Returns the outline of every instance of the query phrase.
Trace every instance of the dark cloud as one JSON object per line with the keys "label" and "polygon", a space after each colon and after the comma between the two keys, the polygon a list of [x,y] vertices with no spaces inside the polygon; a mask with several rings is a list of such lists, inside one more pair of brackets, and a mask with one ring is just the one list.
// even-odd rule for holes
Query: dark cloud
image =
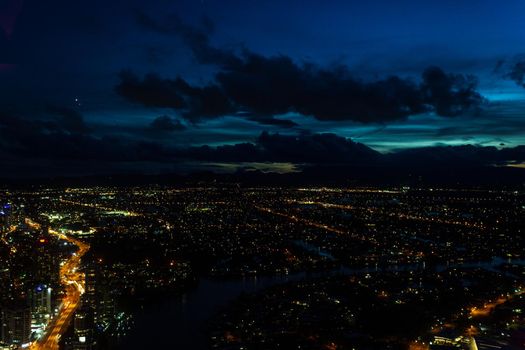
{"label": "dark cloud", "polygon": [[500,74],[505,65],[506,62],[505,59],[498,59],[492,71],[492,73],[497,75]]}
{"label": "dark cloud", "polygon": [[466,111],[481,106],[485,100],[476,90],[478,82],[476,78],[471,75],[447,74],[437,67],[429,67],[423,73],[423,81],[420,87],[423,95],[423,101],[432,106],[435,113],[441,116],[456,116],[462,114]]}
{"label": "dark cloud", "polygon": [[155,118],[150,124],[150,129],[155,131],[164,132],[168,132],[185,130],[186,128],[180,121],[165,115]]}
{"label": "dark cloud", "polygon": [[179,77],[178,82],[180,93],[184,96],[186,105],[182,112],[183,117],[189,120],[198,120],[204,118],[210,118],[223,116],[231,113],[234,111],[230,101],[219,86],[212,84],[202,87],[194,87]]}
{"label": "dark cloud", "polygon": [[280,161],[304,162],[325,163],[323,162],[338,163],[348,163],[373,162],[380,156],[379,152],[373,150],[365,145],[331,133],[317,134],[303,134],[296,136],[288,136],[263,132],[259,137],[257,142],[268,154],[272,154]]}
{"label": "dark cloud", "polygon": [[411,167],[418,166],[442,167],[443,166],[456,167],[475,166],[498,165],[504,165],[510,162],[521,162],[525,161],[525,146],[519,146],[511,148],[505,148],[499,149],[492,146],[462,145],[460,146],[442,146],[426,147],[404,150],[385,156],[385,164],[392,163]]}
{"label": "dark cloud", "polygon": [[180,87],[182,83],[182,79],[171,80],[167,79],[163,79],[154,74],[149,74],[141,80],[137,75],[130,71],[124,71],[120,73],[120,83],[116,87],[117,93],[130,100],[151,107],[167,107],[177,109],[185,108],[186,104],[180,93]]}
{"label": "dark cloud", "polygon": [[384,169],[392,168],[443,168],[450,167],[451,171],[455,168],[462,167],[504,165],[514,162],[525,162],[525,146],[520,146],[500,149],[490,146],[465,145],[461,146],[440,146],[409,149],[386,154],[379,153],[365,145],[337,135],[328,133],[322,134],[312,134],[284,135],[264,132],[252,143],[243,143],[215,147],[205,146],[182,149],[177,150],[178,159],[183,159],[214,162],[287,162],[305,165],[342,165],[376,167]]}
{"label": "dark cloud", "polygon": [[523,87],[525,87],[525,58],[521,58],[523,59],[519,60],[513,64],[509,73],[508,72],[508,77],[519,85]]}
{"label": "dark cloud", "polygon": [[321,68],[311,64],[300,65],[293,62],[288,56],[266,57],[247,52],[241,65],[218,72],[217,78],[226,93],[236,105],[258,114],[266,115],[283,114],[289,112],[295,112],[313,117],[319,120],[330,120],[334,121],[349,120],[367,123],[379,123],[404,119],[409,116],[434,110],[439,116],[456,116],[482,104],[483,98],[475,90],[476,81],[471,77],[446,74],[438,68],[429,68],[423,74],[423,84],[418,85],[409,80],[400,78],[395,76],[369,83],[356,80],[345,66]]}
{"label": "dark cloud", "polygon": [[204,64],[217,64],[227,66],[236,65],[240,63],[240,58],[231,51],[213,47],[210,43],[209,36],[214,29],[214,25],[212,21],[206,17],[202,18],[201,25],[202,29],[189,25],[184,22],[176,15],[170,15],[162,20],[158,20],[150,16],[145,11],[136,11],[136,19],[138,24],[144,28],[151,31],[166,35],[178,35],[183,41],[192,51],[197,61]]}
{"label": "dark cloud", "polygon": [[330,69],[322,69],[310,64],[300,66],[287,57],[281,56],[268,58],[254,54],[248,54],[240,67],[233,69],[220,71],[216,77],[217,84],[212,84],[201,87],[194,87],[181,78],[164,79],[152,74],[148,75],[142,80],[130,72],[121,73],[121,81],[115,90],[121,95],[132,101],[155,107],[170,107],[181,112],[183,117],[193,121],[232,114],[239,109],[260,117],[247,119],[259,121],[263,124],[272,124],[274,115],[294,112],[323,121],[356,121],[364,123],[380,123],[404,119],[409,116],[425,112],[435,112],[438,116],[451,117],[479,108],[486,101],[475,89],[477,81],[474,77],[455,74],[447,74],[437,67],[428,68],[423,74],[422,83],[418,85],[409,80],[393,76],[386,79],[368,83],[353,79],[346,67],[338,67]]}
{"label": "dark cloud", "polygon": [[27,132],[32,132],[49,134],[53,133],[74,134],[88,134],[93,130],[85,123],[83,115],[77,110],[67,107],[49,105],[43,110],[36,108],[31,113],[36,115],[40,115],[41,119],[37,117],[29,118],[18,117],[16,113],[12,112],[0,112],[0,126],[7,128],[12,129],[15,134]]}
{"label": "dark cloud", "polygon": [[[230,145],[191,147],[167,147],[155,142],[145,142],[123,137],[97,137],[88,130],[82,133],[70,131],[77,130],[69,125],[61,125],[52,119],[29,119],[12,115],[0,114],[0,159],[9,160],[9,164],[16,168],[17,161],[26,168],[31,160],[40,165],[45,160],[59,164],[78,164],[84,162],[97,171],[101,171],[102,167],[95,164],[111,164],[113,169],[128,167],[134,170],[142,164],[156,164],[157,168],[163,164],[169,168],[183,166],[184,162],[233,163],[288,163],[297,165],[303,169],[313,166],[364,167],[386,171],[390,169],[448,169],[463,168],[471,166],[482,166],[503,165],[525,161],[525,146],[498,149],[494,147],[472,146],[445,146],[411,149],[388,154],[383,154],[350,139],[333,134],[302,133],[293,135],[263,132],[254,141]],[[150,129],[166,130],[175,127],[178,121],[166,116],[161,116],[153,121]],[[72,111],[59,109],[52,111],[56,114],[71,117]]]}
{"label": "dark cloud", "polygon": [[296,135],[271,134],[263,131],[254,143],[244,143],[214,147],[205,146],[188,148],[182,151],[181,156],[192,159],[219,162],[282,162],[305,163],[334,163],[338,164],[349,163],[356,164],[374,162],[380,157],[379,153],[364,145],[334,134],[311,134],[307,133]]}
{"label": "dark cloud", "polygon": [[218,86],[212,84],[202,87],[193,87],[182,78],[170,79],[164,79],[154,74],[146,75],[143,80],[130,71],[123,71],[120,75],[120,82],[116,87],[117,93],[131,101],[140,103],[146,106],[153,107],[163,107],[172,108],[180,112],[184,118],[191,121],[222,116],[234,112],[229,100]]}
{"label": "dark cloud", "polygon": [[345,65],[321,67],[311,63],[298,63],[286,56],[266,57],[244,49],[240,54],[211,46],[209,40],[209,30],[202,30],[185,24],[175,17],[166,22],[157,22],[141,13],[137,18],[142,26],[160,33],[179,35],[190,48],[200,63],[217,65],[219,70],[215,77],[215,83],[201,87],[192,86],[180,78],[172,80],[150,75],[141,80],[129,72],[121,75],[121,81],[116,91],[130,100],[150,106],[169,107],[182,111],[185,118],[192,120],[220,116],[241,110],[256,116],[263,124],[270,124],[274,115],[294,112],[323,121],[355,121],[365,123],[381,123],[405,119],[409,116],[427,112],[435,112],[438,116],[451,117],[466,113],[482,105],[485,100],[476,90],[477,80],[472,76],[445,73],[440,68],[430,67],[423,72],[421,84],[395,76],[371,82],[366,82],[356,79]]}
{"label": "dark cloud", "polygon": [[90,131],[90,128],[87,126],[81,113],[73,109],[65,107],[49,106],[47,111],[54,116],[58,117],[56,120],[59,126],[64,130],[71,133],[78,133],[82,134]]}
{"label": "dark cloud", "polygon": [[521,54],[510,58],[502,59],[497,62],[493,71],[497,75],[502,78],[509,79],[513,81],[518,85],[525,88],[525,55]]}
{"label": "dark cloud", "polygon": [[[368,180],[378,179],[383,183],[388,180],[403,181],[416,174],[423,174],[438,181],[455,181],[466,171],[471,182],[478,182],[485,172],[493,173],[493,178],[498,178],[498,169],[507,169],[506,165],[519,164],[525,161],[525,146],[510,148],[485,147],[476,145],[424,147],[383,154],[375,151],[363,144],[332,134],[306,134],[290,135],[272,134],[264,132],[253,142],[213,147],[207,146],[186,148],[177,150],[177,158],[181,159],[212,163],[243,164],[257,163],[292,164],[303,173],[304,178],[314,182],[324,178],[345,179],[363,176]],[[522,180],[525,173],[521,172]],[[514,174],[519,179],[519,173]]]}
{"label": "dark cloud", "polygon": [[253,143],[240,143],[233,145],[225,145],[213,147],[206,145],[198,147],[190,147],[186,149],[181,149],[178,151],[181,157],[190,160],[218,162],[237,162],[250,161],[257,162],[264,161],[264,156],[261,150]]}
{"label": "dark cloud", "polygon": [[87,160],[113,161],[118,162],[129,161],[133,162],[154,160],[161,161],[166,161],[168,155],[162,146],[154,143],[140,142],[113,137],[96,137],[87,133],[71,132],[72,128],[68,123],[64,127],[52,120],[34,119],[29,119],[12,115],[0,114],[0,148],[4,153],[13,155],[25,160],[30,159],[58,159],[74,161]]}
{"label": "dark cloud", "polygon": [[284,128],[291,128],[299,126],[298,124],[291,120],[287,119],[280,119],[272,117],[260,117],[248,115],[245,115],[246,119],[256,122],[262,125],[276,126]]}

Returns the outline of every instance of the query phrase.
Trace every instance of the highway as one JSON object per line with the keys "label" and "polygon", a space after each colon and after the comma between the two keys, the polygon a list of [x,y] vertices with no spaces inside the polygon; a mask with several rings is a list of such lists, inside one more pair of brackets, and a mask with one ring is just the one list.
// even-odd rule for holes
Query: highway
{"label": "highway", "polygon": [[287,219],[290,221],[297,222],[303,224],[307,226],[313,227],[340,235],[344,235],[357,240],[365,241],[373,243],[377,243],[374,237],[362,235],[344,230],[321,223],[317,222],[294,215],[290,215],[285,213],[279,212],[269,208],[257,206],[254,207],[261,212],[264,212]]}
{"label": "highway", "polygon": [[470,310],[470,317],[486,317],[490,315],[494,310],[498,306],[503,304],[509,301],[518,296],[525,294],[525,288],[519,288],[513,293],[506,296],[501,296],[495,300],[484,303],[481,307],[472,307]]}
{"label": "highway", "polygon": [[[71,256],[60,268],[60,280],[66,291],[66,295],[62,301],[58,314],[52,320],[46,329],[44,336],[30,346],[30,350],[58,350],[60,338],[66,331],[75,311],[79,305],[81,296],[84,292],[85,280],[83,273],[77,271],[81,263],[81,259],[89,249],[89,245],[72,237],[63,234],[50,228],[48,233],[54,235],[63,240],[70,242],[78,247],[78,251]],[[34,228],[40,228],[39,224],[34,222],[27,218],[25,223]]]}
{"label": "highway", "polygon": [[[454,220],[443,218],[432,217],[428,217],[420,215],[415,215],[407,214],[399,212],[392,212],[387,215],[394,218],[441,224],[455,225],[467,227],[472,228],[482,229],[486,228],[482,223]],[[345,211],[358,210],[365,210],[371,213],[378,212],[377,208],[367,207],[369,208],[361,207],[357,207],[348,205],[328,203],[324,202],[304,201],[288,201],[293,204],[310,205],[316,205],[325,208],[333,208],[340,209]]]}
{"label": "highway", "polygon": [[114,208],[104,206],[97,204],[90,203],[86,203],[75,201],[67,200],[60,198],[59,201],[63,203],[80,206],[96,209],[108,211],[123,212],[121,213],[127,216],[143,216],[142,214],[135,212],[122,210]]}

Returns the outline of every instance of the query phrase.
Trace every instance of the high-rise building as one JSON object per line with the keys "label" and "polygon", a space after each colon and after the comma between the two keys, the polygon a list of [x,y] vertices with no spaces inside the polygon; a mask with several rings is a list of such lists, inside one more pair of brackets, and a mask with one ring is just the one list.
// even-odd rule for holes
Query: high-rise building
{"label": "high-rise building", "polygon": [[74,321],[74,327],[75,335],[80,338],[84,337],[84,338],[88,337],[92,333],[93,327],[93,317],[91,309],[87,307],[82,306],[75,314]]}
{"label": "high-rise building", "polygon": [[47,325],[53,314],[52,295],[52,288],[47,286],[48,285],[41,284],[29,291],[29,298],[31,313],[31,324],[32,332],[36,333],[37,336],[42,333]]}
{"label": "high-rise building", "polygon": [[110,324],[115,316],[115,308],[116,310],[115,301],[115,297],[107,287],[106,285],[103,285],[97,293],[97,304],[95,310],[95,320],[97,324],[106,325]]}
{"label": "high-rise building", "polygon": [[94,323],[93,320],[93,313],[92,309],[88,306],[83,305],[76,311],[73,322],[74,331],[74,335],[65,341],[65,350],[91,350],[95,349],[96,342],[94,341],[93,334]]}
{"label": "high-rise building", "polygon": [[4,204],[0,206],[0,233],[3,233],[8,231],[12,223],[12,208],[11,204]]}
{"label": "high-rise building", "polygon": [[35,273],[34,275],[36,283],[48,285],[54,287],[59,285],[59,281],[60,265],[59,256],[50,249],[50,238],[43,235],[38,239],[36,247],[37,255],[36,253]]}
{"label": "high-rise building", "polygon": [[4,308],[1,313],[1,339],[4,343],[22,346],[29,343],[31,332],[31,318],[30,307],[23,305],[16,307]]}
{"label": "high-rise building", "polygon": [[29,295],[30,299],[31,312],[41,314],[48,315],[52,315],[52,288],[47,286],[48,285],[40,284],[37,287],[30,291]]}
{"label": "high-rise building", "polygon": [[110,323],[115,314],[115,305],[114,288],[109,284],[109,280],[100,269],[98,269],[96,265],[90,264],[84,269],[85,275],[85,292],[83,296],[83,306],[91,308],[94,312],[94,320],[97,325],[106,325]]}
{"label": "high-rise building", "polygon": [[85,292],[83,296],[83,301],[86,306],[91,307],[94,311],[97,303],[96,300],[96,291],[97,275],[98,277],[97,270],[97,266],[93,264],[89,264],[84,268],[85,276]]}

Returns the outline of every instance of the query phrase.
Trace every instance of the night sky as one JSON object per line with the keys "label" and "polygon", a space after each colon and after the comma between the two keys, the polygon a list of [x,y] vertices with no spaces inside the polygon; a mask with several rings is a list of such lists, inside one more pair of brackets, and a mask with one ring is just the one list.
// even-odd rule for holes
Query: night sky
{"label": "night sky", "polygon": [[12,176],[83,175],[128,172],[154,173],[170,172],[258,170],[283,172],[300,171],[306,166],[321,164],[410,164],[425,160],[505,166],[524,166],[525,156],[525,126],[525,2],[520,0],[358,1],[313,1],[203,0],[199,1],[137,0],[44,1],[0,0],[0,161]]}

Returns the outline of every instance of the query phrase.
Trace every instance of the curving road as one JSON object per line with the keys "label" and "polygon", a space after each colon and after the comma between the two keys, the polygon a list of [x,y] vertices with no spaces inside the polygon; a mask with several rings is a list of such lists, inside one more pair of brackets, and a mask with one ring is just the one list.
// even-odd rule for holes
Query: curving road
{"label": "curving road", "polygon": [[[75,311],[79,305],[81,296],[84,292],[84,274],[77,271],[80,265],[81,259],[89,249],[89,245],[72,237],[63,234],[50,228],[49,234],[55,235],[64,240],[76,245],[78,247],[78,251],[72,255],[72,257],[65,262],[60,269],[60,277],[62,285],[65,287],[66,295],[62,301],[58,314],[55,316],[46,329],[44,336],[30,346],[30,350],[58,350],[60,338],[66,331]],[[40,225],[26,218],[26,223],[30,226],[39,229]]]}

